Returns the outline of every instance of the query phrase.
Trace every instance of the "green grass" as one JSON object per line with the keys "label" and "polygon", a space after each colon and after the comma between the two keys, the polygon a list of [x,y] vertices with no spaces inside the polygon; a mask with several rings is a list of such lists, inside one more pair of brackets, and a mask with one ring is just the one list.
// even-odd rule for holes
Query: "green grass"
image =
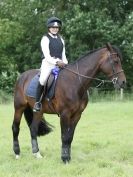
{"label": "green grass", "polygon": [[82,117],[77,126],[75,133],[74,139],[72,145],[72,159],[70,164],[64,165],[60,158],[60,146],[61,148],[60,133],[59,118],[54,115],[45,115],[48,122],[55,126],[54,131],[50,134],[44,137],[38,138],[40,150],[44,157],[43,159],[36,159],[32,156],[29,130],[23,118],[22,120],[19,139],[20,141],[21,153],[21,157],[19,160],[15,160],[14,155],[12,151],[12,134],[11,127],[13,116],[13,104],[5,105],[0,105],[0,109],[1,115],[0,120],[0,177],[70,177],[133,177],[133,102],[102,102],[100,103],[90,103],[84,112],[83,111]]}

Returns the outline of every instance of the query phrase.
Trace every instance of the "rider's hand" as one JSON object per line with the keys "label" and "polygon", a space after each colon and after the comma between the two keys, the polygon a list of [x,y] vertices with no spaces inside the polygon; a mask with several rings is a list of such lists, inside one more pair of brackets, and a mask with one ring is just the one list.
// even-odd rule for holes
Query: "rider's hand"
{"label": "rider's hand", "polygon": [[67,65],[62,61],[57,61],[56,64],[58,67],[63,68]]}

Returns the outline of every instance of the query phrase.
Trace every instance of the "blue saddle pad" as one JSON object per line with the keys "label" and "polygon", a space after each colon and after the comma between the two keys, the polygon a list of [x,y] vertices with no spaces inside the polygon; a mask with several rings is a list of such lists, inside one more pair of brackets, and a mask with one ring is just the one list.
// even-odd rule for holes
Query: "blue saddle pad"
{"label": "blue saddle pad", "polygon": [[29,84],[27,88],[26,93],[27,96],[35,98],[36,96],[36,92],[37,88],[40,75],[40,73],[39,73],[35,75]]}
{"label": "blue saddle pad", "polygon": [[[36,92],[39,80],[40,75],[40,71],[39,73],[35,75],[29,84],[26,91],[26,95],[30,97],[36,98]],[[53,87],[51,85],[49,85],[48,92],[50,92],[46,94],[48,94],[48,98],[49,96],[51,99],[54,94],[53,91],[54,93],[54,88],[53,88],[54,86],[55,87],[56,80],[58,76],[60,69],[56,67],[57,68],[52,69],[51,73],[54,77],[54,82],[51,82],[51,83],[53,86]]]}

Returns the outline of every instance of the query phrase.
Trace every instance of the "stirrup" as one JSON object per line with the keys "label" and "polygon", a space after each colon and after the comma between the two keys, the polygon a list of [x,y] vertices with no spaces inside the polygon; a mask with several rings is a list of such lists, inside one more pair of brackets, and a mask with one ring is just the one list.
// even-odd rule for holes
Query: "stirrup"
{"label": "stirrup", "polygon": [[42,105],[41,102],[37,102],[34,104],[33,111],[34,112],[38,112],[42,109]]}

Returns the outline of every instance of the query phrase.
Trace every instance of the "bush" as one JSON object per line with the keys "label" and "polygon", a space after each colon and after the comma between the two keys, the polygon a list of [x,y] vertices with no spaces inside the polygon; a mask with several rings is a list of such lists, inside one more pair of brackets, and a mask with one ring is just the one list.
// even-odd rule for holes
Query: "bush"
{"label": "bush", "polygon": [[17,71],[13,71],[11,70],[9,71],[5,71],[1,73],[0,78],[0,90],[4,90],[4,92],[8,94],[13,92],[14,85],[19,74]]}
{"label": "bush", "polygon": [[13,100],[13,95],[11,94],[9,94],[2,90],[0,90],[0,104],[4,104],[11,103]]}

